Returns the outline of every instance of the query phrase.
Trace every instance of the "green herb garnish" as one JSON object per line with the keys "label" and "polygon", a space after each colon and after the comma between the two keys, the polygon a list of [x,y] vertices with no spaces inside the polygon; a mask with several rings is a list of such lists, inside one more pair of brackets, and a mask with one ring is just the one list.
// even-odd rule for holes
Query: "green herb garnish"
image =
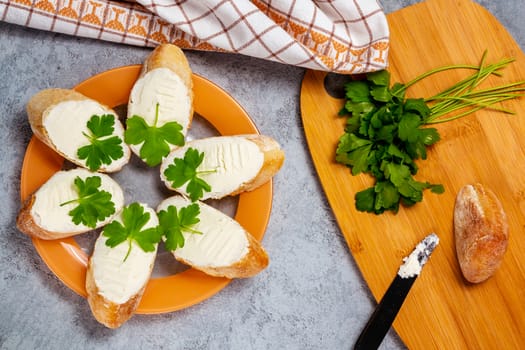
{"label": "green herb garnish", "polygon": [[[358,210],[379,214],[385,211],[397,212],[400,204],[410,206],[423,200],[423,190],[428,189],[436,193],[445,192],[442,185],[416,181],[413,176],[419,171],[415,161],[427,158],[427,148],[439,141],[440,136],[437,130],[426,126],[430,124],[446,122],[460,118],[484,108],[489,108],[506,113],[513,113],[494,104],[525,95],[525,80],[490,88],[475,89],[491,75],[501,76],[500,70],[514,60],[506,59],[494,64],[485,65],[486,51],[479,66],[467,65],[456,65],[440,67],[419,76],[406,84],[397,83],[390,87],[390,73],[385,70],[367,74],[366,79],[345,83],[346,99],[340,115],[350,115],[346,121],[345,132],[340,138],[336,151],[336,161],[350,167],[353,175],[364,173],[372,175],[375,180],[374,186],[355,194],[355,205]],[[405,93],[408,87],[433,74],[454,69],[473,69],[475,73],[440,93],[430,98],[405,98]]]}
{"label": "green herb garnish", "polygon": [[162,234],[157,226],[149,228],[143,230],[143,227],[147,224],[150,219],[150,213],[144,211],[143,206],[138,203],[133,203],[128,206],[123,208],[122,213],[122,223],[116,220],[113,221],[104,227],[103,235],[109,238],[105,241],[105,245],[113,248],[127,240],[128,245],[128,249],[124,260],[125,262],[131,251],[133,240],[137,243],[144,252],[153,252],[156,248],[156,244],[160,242]]}
{"label": "green herb garnish", "polygon": [[84,182],[78,175],[73,182],[78,193],[78,198],[59,204],[62,206],[72,203],[78,203],[78,205],[68,213],[72,218],[72,220],[76,225],[83,224],[94,229],[98,221],[102,221],[111,215],[115,213],[115,205],[111,200],[112,196],[109,192],[98,189],[101,185],[101,178],[98,176],[87,177]]}
{"label": "green herb garnish", "polygon": [[161,210],[158,214],[160,227],[166,237],[165,244],[165,248],[169,251],[175,250],[179,247],[183,248],[185,240],[182,232],[189,232],[195,234],[202,234],[202,232],[193,229],[192,227],[196,224],[200,222],[199,216],[200,212],[200,208],[197,203],[193,203],[185,207],[182,207],[178,212],[176,207],[172,205],[169,205],[166,210]]}
{"label": "green herb garnish", "polygon": [[93,115],[87,123],[87,127],[91,134],[82,133],[89,140],[90,144],[79,148],[77,151],[77,156],[81,159],[85,159],[87,167],[92,171],[96,171],[104,164],[109,165],[113,160],[117,160],[123,156],[122,140],[117,136],[110,136],[114,133],[115,116],[111,114],[99,115]]}
{"label": "green herb garnish", "polygon": [[180,146],[184,145],[185,141],[182,131],[183,127],[175,121],[166,123],[160,127],[157,127],[159,110],[159,105],[157,102],[156,107],[154,124],[152,126],[148,125],[144,119],[138,115],[134,115],[126,121],[127,127],[124,135],[124,139],[127,144],[135,145],[142,144],[139,154],[141,158],[151,167],[155,166],[161,163],[162,159],[170,152],[170,144]]}
{"label": "green herb garnish", "polygon": [[196,149],[190,147],[186,151],[183,158],[175,158],[172,163],[165,169],[164,174],[169,181],[171,181],[174,188],[179,188],[187,183],[186,191],[192,201],[195,201],[202,197],[205,191],[207,192],[211,191],[211,187],[209,184],[199,177],[199,175],[213,172],[216,170],[202,171],[197,171],[197,169],[204,159],[204,152],[201,153]]}

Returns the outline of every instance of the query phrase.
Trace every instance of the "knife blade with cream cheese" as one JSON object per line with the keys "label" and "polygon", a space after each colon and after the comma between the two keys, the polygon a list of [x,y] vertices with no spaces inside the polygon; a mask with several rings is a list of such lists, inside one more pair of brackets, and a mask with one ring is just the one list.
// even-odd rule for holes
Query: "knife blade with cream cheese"
{"label": "knife blade with cream cheese", "polygon": [[397,274],[374,311],[370,319],[363,330],[353,348],[358,349],[369,350],[378,348],[390,328],[413,284],[421,272],[422,268],[426,263],[434,250],[439,243],[439,238],[435,233],[431,233],[422,240],[409,255],[403,259],[404,263],[400,267]]}

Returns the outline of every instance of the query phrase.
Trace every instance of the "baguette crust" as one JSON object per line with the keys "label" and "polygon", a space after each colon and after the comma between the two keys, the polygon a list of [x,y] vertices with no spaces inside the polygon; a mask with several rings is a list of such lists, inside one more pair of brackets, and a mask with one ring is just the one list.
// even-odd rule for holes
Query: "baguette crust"
{"label": "baguette crust", "polygon": [[43,125],[43,122],[46,110],[50,109],[53,106],[61,102],[70,101],[79,101],[88,99],[87,97],[76,91],[68,89],[52,88],[43,90],[34,95],[29,101],[26,108],[31,129],[35,135],[43,142],[51,148],[56,150],[54,145],[51,141]]}
{"label": "baguette crust", "polygon": [[[51,139],[44,125],[44,121],[47,115],[54,107],[60,103],[68,101],[95,101],[74,90],[57,88],[52,88],[43,90],[34,95],[29,101],[26,107],[29,123],[34,135],[49,147],[66,159],[79,166],[86,167],[85,163],[76,157],[66,154],[55,145]],[[128,146],[123,141],[124,152],[124,156],[119,159],[118,163],[114,162],[108,166],[103,163],[98,172],[115,172],[121,170],[124,165],[128,163],[131,153],[126,150]],[[117,113],[113,111],[110,107],[96,101],[101,106],[111,111],[118,118]],[[121,164],[116,167],[115,164]]]}
{"label": "baguette crust", "polygon": [[509,231],[507,219],[504,209],[495,194],[478,183],[473,185],[466,185],[458,192],[454,212],[454,230],[457,256],[462,273],[466,280],[472,283],[483,282],[494,274],[500,265],[507,248],[509,236]]}
{"label": "baguette crust", "polygon": [[249,245],[247,254],[242,259],[231,265],[227,266],[199,266],[193,265],[189,262],[179,257],[174,254],[177,260],[209,275],[217,277],[224,277],[232,279],[235,278],[247,278],[252,277],[260,272],[268,266],[269,262],[269,258],[267,253],[262,246],[249,232],[245,231]]}
{"label": "baguette crust", "polygon": [[184,52],[180,48],[173,44],[165,43],[166,44],[161,44],[155,48],[145,61],[142,66],[141,76],[154,69],[159,68],[168,68],[179,76],[191,92],[193,88],[192,72]]}
{"label": "baguette crust", "polygon": [[256,134],[247,134],[242,136],[258,145],[259,149],[264,153],[264,162],[259,172],[251,181],[241,184],[239,188],[229,195],[236,195],[244,192],[251,191],[261,186],[267,182],[279,171],[283,164],[285,159],[284,153],[281,149],[279,144],[272,138],[268,136]]}
{"label": "baguette crust", "polygon": [[24,233],[30,236],[46,240],[60,239],[68,237],[85,232],[86,231],[70,232],[55,232],[47,230],[39,226],[35,221],[31,213],[31,209],[34,203],[36,198],[35,194],[32,194],[24,203],[17,217],[16,223],[19,230]]}
{"label": "baguette crust", "polygon": [[90,257],[86,275],[86,282],[87,300],[90,306],[93,315],[97,320],[99,322],[105,325],[106,327],[114,329],[119,327],[132,317],[139,304],[145,289],[146,285],[142,288],[126,302],[122,304],[118,304],[106,299],[106,298],[99,294],[99,290],[95,282],[93,274],[92,260]]}

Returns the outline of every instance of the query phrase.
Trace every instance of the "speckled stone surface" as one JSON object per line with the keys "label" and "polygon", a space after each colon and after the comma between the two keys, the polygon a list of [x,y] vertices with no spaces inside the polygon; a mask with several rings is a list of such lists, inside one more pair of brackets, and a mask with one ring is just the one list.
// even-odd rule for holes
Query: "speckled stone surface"
{"label": "speckled stone surface", "polygon": [[[17,230],[14,222],[20,206],[19,181],[23,156],[31,134],[25,111],[27,100],[39,90],[51,87],[71,87],[93,75],[118,66],[141,63],[151,50],[32,30],[0,22],[0,139],[2,143],[0,178],[0,340],[0,349],[302,349],[347,349],[352,346],[371,313],[375,303],[354,262],[325,198],[308,152],[300,115],[299,98],[303,69],[237,55],[214,53],[186,52],[193,71],[211,80],[229,92],[248,112],[261,132],[278,139],[287,156],[284,167],[275,179],[272,215],[263,242],[271,258],[269,267],[254,278],[234,281],[213,297],[185,310],[158,315],[136,315],[118,330],[110,330],[94,321],[86,301],[60,282],[42,261],[28,238]],[[478,1],[495,15],[506,27],[523,49],[525,45],[525,33],[520,29],[525,15],[521,0],[495,1]],[[404,345],[391,329],[381,349],[403,349]],[[382,3],[387,14],[418,1],[388,0]]]}

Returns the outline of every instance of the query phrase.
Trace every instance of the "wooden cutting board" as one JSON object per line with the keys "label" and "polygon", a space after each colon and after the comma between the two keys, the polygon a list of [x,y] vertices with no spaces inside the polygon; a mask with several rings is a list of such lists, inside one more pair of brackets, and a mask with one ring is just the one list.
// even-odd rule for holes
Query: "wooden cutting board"
{"label": "wooden cutting board", "polygon": [[[420,169],[415,179],[444,184],[445,194],[424,193],[424,201],[411,208],[401,208],[397,214],[386,213],[378,216],[357,211],[354,206],[354,193],[371,185],[372,179],[365,175],[351,176],[349,169],[334,162],[336,144],[343,131],[344,119],[336,116],[344,101],[329,96],[324,88],[325,72],[308,71],[304,78],[301,93],[301,112],[309,148],[321,182],[347,244],[375,298],[380,299],[395,275],[402,260],[426,234],[436,232],[442,240],[413,287],[393,326],[410,349],[517,349],[525,346],[525,98],[504,104],[518,114],[511,116],[485,110],[465,118],[437,126],[442,138],[429,152],[427,160],[419,162]],[[502,78],[491,79],[489,85],[525,79],[525,56],[507,31],[486,9],[468,0],[429,0],[388,15],[391,32],[389,67],[393,81],[405,82],[430,69],[449,64],[462,63],[478,64],[484,51],[488,50],[487,62],[495,62],[505,57],[513,57],[517,60],[505,70]],[[495,192],[502,202],[507,213],[510,227],[510,242],[501,267],[491,279],[478,285],[468,284],[463,280],[456,257],[453,233],[453,211],[456,193],[464,184],[479,182]],[[463,71],[432,76],[408,90],[408,95],[414,97],[428,97],[472,73]]]}

